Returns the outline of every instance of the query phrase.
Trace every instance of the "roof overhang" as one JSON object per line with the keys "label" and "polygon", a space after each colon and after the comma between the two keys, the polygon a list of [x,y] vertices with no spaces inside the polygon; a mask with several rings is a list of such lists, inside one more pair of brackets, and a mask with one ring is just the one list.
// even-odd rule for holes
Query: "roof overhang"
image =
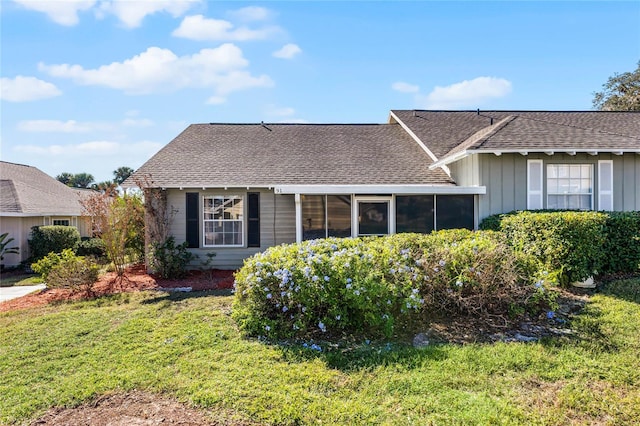
{"label": "roof overhang", "polygon": [[480,186],[465,187],[450,185],[275,185],[274,192],[280,194],[386,194],[486,194],[486,187]]}
{"label": "roof overhang", "polygon": [[464,150],[443,158],[435,162],[428,167],[432,170],[453,163],[473,154],[493,154],[497,156],[504,154],[519,154],[525,156],[534,153],[539,153],[548,155],[561,154],[575,155],[578,153],[585,153],[591,155],[597,155],[601,153],[609,153],[615,155],[622,155],[626,153],[635,153],[640,155],[640,148],[632,149],[626,148],[614,149],[608,148],[606,149],[598,148],[520,148],[518,149],[492,149],[494,150],[484,149],[480,150],[474,149]]}
{"label": "roof overhang", "polygon": [[0,216],[5,217],[49,217],[53,216],[60,217],[81,217],[84,215],[76,213],[50,212],[27,213],[17,212],[0,212]]}

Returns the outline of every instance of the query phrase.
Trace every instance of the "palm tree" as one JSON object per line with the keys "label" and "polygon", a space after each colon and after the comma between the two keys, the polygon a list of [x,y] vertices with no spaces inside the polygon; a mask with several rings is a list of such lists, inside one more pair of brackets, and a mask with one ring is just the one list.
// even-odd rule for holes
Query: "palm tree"
{"label": "palm tree", "polygon": [[117,185],[121,185],[134,171],[132,168],[124,166],[117,168],[114,172],[113,170],[114,180],[113,180]]}

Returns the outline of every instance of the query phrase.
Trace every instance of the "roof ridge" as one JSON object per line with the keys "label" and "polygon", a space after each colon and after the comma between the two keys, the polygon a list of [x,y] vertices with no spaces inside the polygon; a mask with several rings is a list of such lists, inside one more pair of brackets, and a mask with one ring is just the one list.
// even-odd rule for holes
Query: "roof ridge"
{"label": "roof ridge", "polygon": [[447,152],[442,158],[445,158],[453,154],[464,150],[479,142],[480,142],[480,146],[491,136],[499,131],[516,118],[519,116],[509,115],[507,117],[503,118],[494,124],[482,128],[472,134],[463,141]]}
{"label": "roof ridge", "polygon": [[[632,139],[636,139],[640,140],[640,136],[635,136],[608,131],[595,128],[591,127],[585,127],[572,124],[560,123],[555,121],[523,116],[517,116],[520,118],[528,120],[554,124],[561,126],[569,127],[582,130],[589,130],[605,134],[615,135],[616,136],[627,137]],[[621,112],[620,110],[616,112]]]}

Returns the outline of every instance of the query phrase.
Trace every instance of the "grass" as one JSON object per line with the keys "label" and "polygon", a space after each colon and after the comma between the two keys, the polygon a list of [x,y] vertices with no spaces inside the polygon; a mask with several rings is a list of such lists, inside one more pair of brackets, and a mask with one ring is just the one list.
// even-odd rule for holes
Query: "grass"
{"label": "grass", "polygon": [[151,292],[118,295],[92,300],[0,314],[0,424],[12,424],[32,420],[51,406],[76,406],[100,394],[138,389],[169,394],[207,410],[214,421],[232,417],[265,424],[380,424],[399,425],[422,424],[634,424],[640,420],[640,279],[613,282],[602,292],[593,296],[585,311],[574,320],[577,339],[550,340],[531,344],[513,343],[432,346],[421,350],[399,345],[362,345],[348,351],[326,349],[318,352],[294,346],[278,346],[241,338],[229,315],[232,296],[224,293],[167,294]]}
{"label": "grass", "polygon": [[24,273],[22,274],[4,274],[0,275],[0,287],[25,286],[34,285],[39,284],[43,282],[42,278],[38,275]]}

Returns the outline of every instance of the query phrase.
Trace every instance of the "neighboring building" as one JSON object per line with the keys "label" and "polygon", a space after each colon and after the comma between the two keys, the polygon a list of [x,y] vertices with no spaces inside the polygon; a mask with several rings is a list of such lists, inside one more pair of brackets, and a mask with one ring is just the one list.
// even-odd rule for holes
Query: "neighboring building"
{"label": "neighboring building", "polygon": [[36,168],[30,166],[0,161],[0,234],[7,232],[14,240],[9,246],[19,246],[19,254],[10,254],[5,256],[3,262],[4,266],[15,266],[29,257],[29,249],[28,240],[32,226],[49,225],[77,226],[82,236],[87,236],[89,231],[86,223],[82,218],[82,208],[80,200],[82,190],[68,187]]}
{"label": "neighboring building", "polygon": [[245,257],[274,245],[327,236],[377,235],[400,232],[421,232],[458,227],[474,229],[488,215],[522,209],[640,210],[640,112],[434,111],[393,110],[387,124],[192,124],[135,172],[134,178],[148,178],[147,187],[162,191],[173,214],[169,232],[178,242],[187,241],[194,253],[216,252],[215,267],[237,268]]}

